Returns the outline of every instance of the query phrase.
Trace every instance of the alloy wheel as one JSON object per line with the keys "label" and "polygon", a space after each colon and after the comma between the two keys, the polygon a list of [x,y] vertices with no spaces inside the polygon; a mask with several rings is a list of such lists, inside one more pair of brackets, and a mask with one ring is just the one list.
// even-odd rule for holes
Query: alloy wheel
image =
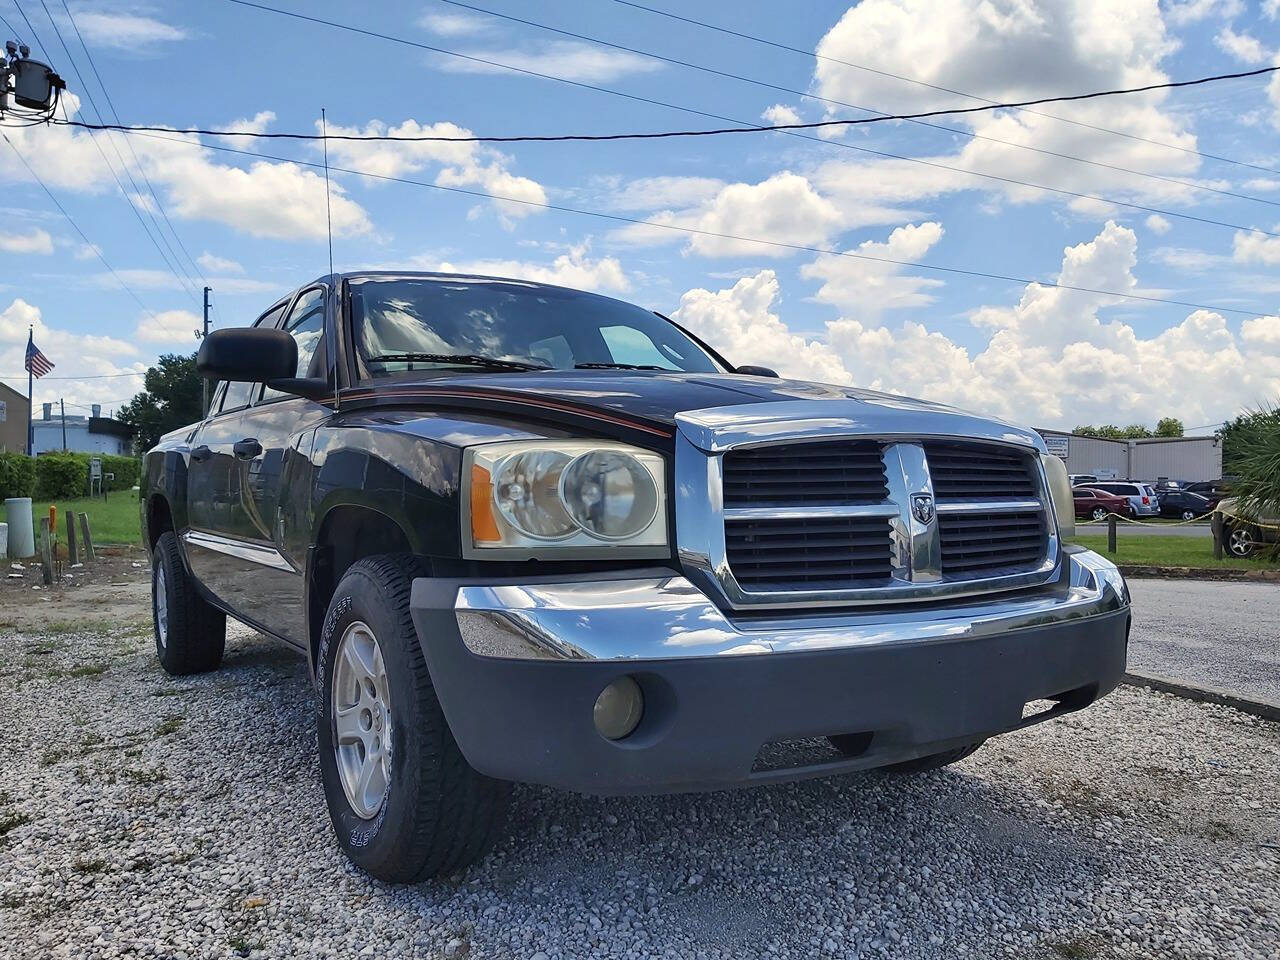
{"label": "alloy wheel", "polygon": [[337,646],[331,700],[331,718],[338,773],[348,802],[355,813],[363,819],[372,819],[380,810],[390,784],[393,738],[392,718],[385,664],[376,638],[369,626],[361,621],[354,621],[347,627]]}
{"label": "alloy wheel", "polygon": [[153,605],[155,617],[157,641],[161,651],[166,650],[168,635],[168,600],[167,577],[163,563],[157,563],[153,583]]}
{"label": "alloy wheel", "polygon": [[1107,518],[1108,513],[1106,509],[1102,507],[1095,507],[1092,513],[1092,519],[1099,522]]}
{"label": "alloy wheel", "polygon": [[1228,547],[1231,553],[1240,557],[1247,557],[1252,553],[1255,545],[1250,532],[1244,528],[1238,527],[1231,530],[1228,540]]}

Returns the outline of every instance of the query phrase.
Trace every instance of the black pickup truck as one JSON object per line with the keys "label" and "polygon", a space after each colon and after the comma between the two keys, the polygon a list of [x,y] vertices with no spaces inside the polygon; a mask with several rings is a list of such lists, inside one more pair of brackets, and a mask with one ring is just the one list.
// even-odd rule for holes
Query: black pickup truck
{"label": "black pickup truck", "polygon": [[140,509],[152,560],[156,647],[162,667],[174,675],[217,668],[223,655],[227,614],[305,653],[316,685],[320,770],[336,837],[351,859],[379,878],[402,882],[453,871],[481,856],[500,830],[512,780],[603,794],[700,790],[876,768],[925,770],[964,758],[989,737],[1086,706],[1115,687],[1124,669],[1130,620],[1127,585],[1111,562],[1069,543],[1074,504],[1064,467],[1034,431],[927,402],[849,388],[779,379],[768,369],[737,367],[671,320],[622,301],[546,285],[481,277],[371,272],[324,276],[276,303],[249,328],[216,330],[202,343],[197,366],[217,383],[205,421],[172,433],[145,456]]}

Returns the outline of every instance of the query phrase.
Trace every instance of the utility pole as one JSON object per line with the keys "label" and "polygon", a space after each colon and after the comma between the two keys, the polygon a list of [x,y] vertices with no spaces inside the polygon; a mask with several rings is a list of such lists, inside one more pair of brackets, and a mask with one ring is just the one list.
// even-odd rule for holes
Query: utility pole
{"label": "utility pole", "polygon": [[[208,286],[203,287],[203,327],[201,331],[197,331],[197,337],[202,340],[209,334],[209,318],[210,304],[209,295],[212,289]],[[207,416],[209,405],[209,381],[202,377],[202,411]]]}
{"label": "utility pole", "polygon": [[62,433],[62,448],[65,453],[67,450],[66,424],[65,403],[65,398],[60,398]]}

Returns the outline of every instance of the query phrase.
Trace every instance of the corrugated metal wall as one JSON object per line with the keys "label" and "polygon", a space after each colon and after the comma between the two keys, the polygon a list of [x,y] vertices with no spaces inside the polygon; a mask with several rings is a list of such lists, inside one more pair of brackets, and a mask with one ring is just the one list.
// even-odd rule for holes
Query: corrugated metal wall
{"label": "corrugated metal wall", "polygon": [[1134,442],[1076,436],[1057,431],[1041,430],[1044,437],[1068,438],[1067,470],[1071,474],[1091,474],[1122,479],[1153,480],[1163,477],[1181,481],[1215,480],[1222,477],[1222,454],[1220,441],[1215,437],[1199,437],[1139,440]]}

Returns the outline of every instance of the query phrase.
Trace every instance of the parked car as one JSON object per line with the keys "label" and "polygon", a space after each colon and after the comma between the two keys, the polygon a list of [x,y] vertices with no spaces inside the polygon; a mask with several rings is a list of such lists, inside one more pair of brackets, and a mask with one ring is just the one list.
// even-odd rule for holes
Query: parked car
{"label": "parked car", "polygon": [[1085,484],[1098,482],[1098,477],[1091,474],[1071,474],[1068,479],[1072,486],[1075,487]]}
{"label": "parked car", "polygon": [[[376,877],[399,883],[449,873],[482,856],[500,831],[513,780],[600,794],[658,793],[764,783],[878,767],[904,773],[936,768],[968,756],[988,738],[1084,707],[1114,689],[1124,671],[1131,609],[1125,581],[1111,561],[1067,541],[1075,523],[1065,468],[1034,431],[931,403],[851,388],[784,380],[763,367],[737,367],[669,319],[614,299],[536,283],[454,275],[361,272],[323,276],[270,306],[250,329],[218,329],[202,341],[196,366],[217,383],[206,419],[168,434],[145,456],[140,491],[144,538],[151,555],[155,641],[160,665],[175,676],[218,667],[228,614],[304,654],[316,687],[319,769],[335,837],[349,858]],[[761,763],[786,743],[788,763]],[[1024,705],[1043,699],[1050,706],[1024,718]]]}
{"label": "parked car", "polygon": [[1222,480],[1213,481],[1199,481],[1184,485],[1183,490],[1206,497],[1211,502],[1211,509],[1216,507],[1223,499],[1230,495],[1230,489],[1229,484]]}
{"label": "parked car", "polygon": [[1235,498],[1226,498],[1219,503],[1210,520],[1215,538],[1231,555],[1242,558],[1251,556],[1263,548],[1272,547],[1280,541],[1280,511],[1246,515]]}
{"label": "parked car", "polygon": [[1207,497],[1181,490],[1171,490],[1158,494],[1160,516],[1173,517],[1186,521],[1206,516],[1213,511],[1214,506]]}
{"label": "parked car", "polygon": [[1125,517],[1132,516],[1132,510],[1127,497],[1108,493],[1104,491],[1085,487],[1077,487],[1072,490],[1076,518],[1087,518],[1099,523],[1113,513]]}
{"label": "parked car", "polygon": [[1155,490],[1148,484],[1126,481],[1105,481],[1086,485],[1090,488],[1125,497],[1128,499],[1133,516],[1155,516],[1159,514],[1159,502]]}

